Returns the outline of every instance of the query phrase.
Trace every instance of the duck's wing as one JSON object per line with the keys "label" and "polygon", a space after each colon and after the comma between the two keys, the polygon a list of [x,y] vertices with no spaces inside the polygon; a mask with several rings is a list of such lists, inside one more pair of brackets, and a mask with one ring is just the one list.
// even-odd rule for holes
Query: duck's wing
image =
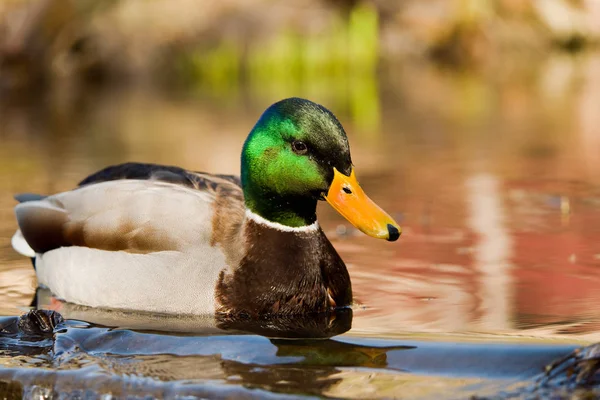
{"label": "duck's wing", "polygon": [[[216,190],[220,184],[230,183],[241,188],[241,183],[239,177],[231,175],[208,174],[201,172],[192,172],[179,167],[147,163],[125,163],[117,165],[110,166],[95,173],[87,177],[79,183],[79,187],[95,183],[107,181],[127,179],[152,180],[166,182],[193,188],[197,190]],[[227,189],[229,184],[222,187]]]}
{"label": "duck's wing", "polygon": [[179,251],[210,246],[238,237],[244,216],[243,196],[238,180],[234,177],[187,171],[177,167],[129,163],[106,168],[84,179],[77,189],[46,197],[26,196],[15,209],[21,235],[35,253],[43,253],[60,247],[75,246],[106,250],[145,253],[173,250]]}

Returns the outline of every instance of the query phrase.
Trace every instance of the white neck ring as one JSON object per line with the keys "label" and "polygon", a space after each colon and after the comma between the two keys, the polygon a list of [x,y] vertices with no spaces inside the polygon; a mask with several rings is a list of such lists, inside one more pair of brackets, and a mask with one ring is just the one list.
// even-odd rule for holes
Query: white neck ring
{"label": "white neck ring", "polygon": [[249,209],[246,209],[246,218],[251,220],[260,225],[264,225],[276,230],[284,232],[314,232],[318,230],[319,226],[317,221],[310,225],[295,227],[284,225],[276,222],[270,221],[259,215],[253,212]]}

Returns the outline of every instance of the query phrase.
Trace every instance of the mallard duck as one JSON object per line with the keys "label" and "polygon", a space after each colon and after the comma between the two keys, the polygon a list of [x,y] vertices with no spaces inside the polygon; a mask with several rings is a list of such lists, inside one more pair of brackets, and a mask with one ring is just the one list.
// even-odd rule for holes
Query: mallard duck
{"label": "mallard duck", "polygon": [[11,241],[18,252],[33,258],[39,286],[48,288],[58,299],[87,306],[166,313],[197,314],[223,313],[256,315],[319,312],[350,305],[352,301],[351,282],[345,265],[317,222],[316,209],[318,200],[325,200],[362,232],[372,237],[395,241],[402,233],[397,223],[365,195],[356,178],[344,129],[334,115],[324,107],[299,97],[276,102],[263,113],[244,143],[241,156],[241,177],[189,171],[175,166],[129,163],[108,167],[87,177],[73,190],[48,196],[18,195],[15,210],[19,228]]}

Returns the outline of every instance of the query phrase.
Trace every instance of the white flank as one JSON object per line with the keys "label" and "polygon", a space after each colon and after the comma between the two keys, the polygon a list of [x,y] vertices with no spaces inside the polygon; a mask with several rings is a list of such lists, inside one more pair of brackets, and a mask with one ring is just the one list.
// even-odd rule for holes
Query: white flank
{"label": "white flank", "polygon": [[72,246],[52,250],[38,256],[36,260],[36,272],[39,284],[48,288],[57,298],[82,305],[112,309],[139,310],[158,313],[177,314],[213,314],[215,310],[215,288],[221,271],[227,267],[224,257],[218,248],[193,249],[187,253],[175,251],[165,251],[143,254],[137,254],[120,251],[109,251]]}
{"label": "white flank", "polygon": [[31,258],[35,257],[35,253],[33,249],[29,245],[26,241],[22,234],[20,230],[17,230],[13,236],[11,240],[12,247],[19,253],[23,255]]}
{"label": "white flank", "polygon": [[252,220],[258,224],[266,226],[284,232],[313,232],[318,230],[319,226],[317,221],[310,225],[303,226],[297,227],[293,227],[270,221],[255,213],[248,209],[246,209],[246,218]]}

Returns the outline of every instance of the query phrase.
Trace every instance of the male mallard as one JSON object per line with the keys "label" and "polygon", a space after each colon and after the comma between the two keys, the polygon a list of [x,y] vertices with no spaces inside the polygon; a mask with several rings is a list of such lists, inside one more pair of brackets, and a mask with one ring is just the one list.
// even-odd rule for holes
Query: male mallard
{"label": "male mallard", "polygon": [[361,231],[373,237],[396,241],[401,233],[397,223],[365,195],[355,177],[347,138],[343,128],[334,115],[324,107],[304,99],[292,98],[275,103],[264,112],[244,143],[241,158],[241,178],[188,171],[178,167],[149,164],[129,163],[108,167],[84,179],[77,189],[49,196],[21,195],[15,210],[19,228],[13,239],[13,247],[22,254],[33,257],[39,284],[48,287],[59,299],[88,306],[170,313],[202,314],[218,312],[257,315],[280,313],[288,314],[325,311],[331,308],[351,305],[352,297],[350,278],[343,262],[317,223],[316,214],[317,201],[324,199]]}

